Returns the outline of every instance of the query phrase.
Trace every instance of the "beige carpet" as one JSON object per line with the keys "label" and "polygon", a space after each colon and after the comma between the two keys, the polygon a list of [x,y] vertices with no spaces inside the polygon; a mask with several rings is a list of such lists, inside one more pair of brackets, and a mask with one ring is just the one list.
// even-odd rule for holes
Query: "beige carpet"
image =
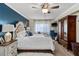
{"label": "beige carpet", "polygon": [[67,50],[67,49],[62,46],[63,45],[58,44],[58,42],[53,43],[55,44],[56,49],[55,50],[55,54],[53,55],[58,56],[74,56],[72,52]]}
{"label": "beige carpet", "polygon": [[19,53],[18,56],[53,56],[53,54],[49,53],[39,53],[33,52],[35,53],[31,52],[26,52],[28,53],[25,52],[23,53]]}

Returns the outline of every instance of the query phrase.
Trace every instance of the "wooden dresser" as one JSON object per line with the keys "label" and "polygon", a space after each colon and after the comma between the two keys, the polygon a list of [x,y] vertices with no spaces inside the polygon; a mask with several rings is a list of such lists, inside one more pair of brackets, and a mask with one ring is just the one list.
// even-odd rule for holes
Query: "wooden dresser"
{"label": "wooden dresser", "polygon": [[0,56],[16,56],[17,54],[17,41],[15,40],[13,40],[7,43],[1,44],[0,45]]}

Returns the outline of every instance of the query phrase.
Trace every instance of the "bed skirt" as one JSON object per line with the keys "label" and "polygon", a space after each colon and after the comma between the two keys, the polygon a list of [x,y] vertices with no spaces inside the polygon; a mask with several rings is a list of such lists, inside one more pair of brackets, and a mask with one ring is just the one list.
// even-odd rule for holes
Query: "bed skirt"
{"label": "bed skirt", "polygon": [[39,52],[48,53],[54,54],[54,51],[53,51],[49,49],[17,49],[18,51],[18,53],[25,52],[36,52],[41,53]]}

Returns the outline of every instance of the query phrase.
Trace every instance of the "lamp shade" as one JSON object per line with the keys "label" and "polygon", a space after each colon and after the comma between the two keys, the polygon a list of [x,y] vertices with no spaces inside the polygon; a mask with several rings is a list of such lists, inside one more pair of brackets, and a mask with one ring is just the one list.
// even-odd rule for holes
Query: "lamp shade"
{"label": "lamp shade", "polygon": [[10,32],[14,31],[14,25],[10,24],[6,24],[2,26],[2,32]]}

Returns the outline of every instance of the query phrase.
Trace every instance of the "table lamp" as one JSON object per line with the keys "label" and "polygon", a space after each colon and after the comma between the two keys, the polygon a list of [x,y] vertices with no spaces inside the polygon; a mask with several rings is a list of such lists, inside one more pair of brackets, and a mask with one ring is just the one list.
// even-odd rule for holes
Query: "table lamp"
{"label": "table lamp", "polygon": [[13,34],[9,33],[14,31],[14,25],[10,24],[6,24],[2,26],[2,32],[6,32],[5,36],[4,34],[5,42],[7,42],[11,41],[12,37],[12,35]]}

